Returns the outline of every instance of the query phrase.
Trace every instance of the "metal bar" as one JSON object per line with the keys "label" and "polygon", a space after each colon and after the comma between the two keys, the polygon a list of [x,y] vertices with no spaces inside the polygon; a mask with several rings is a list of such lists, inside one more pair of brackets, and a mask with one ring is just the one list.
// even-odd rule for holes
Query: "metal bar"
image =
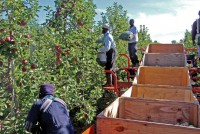
{"label": "metal bar", "polygon": [[126,54],[120,54],[120,56],[123,56],[127,58],[128,66],[129,68],[130,66],[130,57]]}

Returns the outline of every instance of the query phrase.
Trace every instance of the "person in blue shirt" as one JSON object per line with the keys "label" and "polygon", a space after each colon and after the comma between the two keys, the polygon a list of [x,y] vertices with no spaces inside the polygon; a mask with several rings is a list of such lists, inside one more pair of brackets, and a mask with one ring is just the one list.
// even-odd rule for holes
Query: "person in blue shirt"
{"label": "person in blue shirt", "polygon": [[54,86],[51,84],[44,84],[40,86],[40,90],[39,99],[31,108],[28,114],[25,124],[25,129],[30,132],[34,134],[38,133],[45,134],[74,134],[74,130],[72,125],[66,105],[64,101],[58,98],[55,98],[54,95]]}
{"label": "person in blue shirt", "polygon": [[[105,70],[113,70],[111,71],[115,72],[115,68],[116,54],[116,45],[114,41],[113,37],[109,32],[109,24],[103,24],[102,27],[102,32],[104,35],[102,39],[101,38],[102,42],[103,46],[99,48],[98,51],[103,52],[105,52],[107,57],[107,61],[105,65]],[[112,77],[110,73],[106,73],[106,79],[107,81],[105,85],[102,86],[112,86],[113,82]]]}
{"label": "person in blue shirt", "polygon": [[131,60],[132,65],[133,67],[137,67],[139,66],[139,62],[137,54],[137,47],[138,37],[138,33],[137,29],[134,24],[134,19],[130,19],[129,23],[130,25],[129,31],[133,33],[133,37],[132,40],[128,41],[128,48],[129,56]]}

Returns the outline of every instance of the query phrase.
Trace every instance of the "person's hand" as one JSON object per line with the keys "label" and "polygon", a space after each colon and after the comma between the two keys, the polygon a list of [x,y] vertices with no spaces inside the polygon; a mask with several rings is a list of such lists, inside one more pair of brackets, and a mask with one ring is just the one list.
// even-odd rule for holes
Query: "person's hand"
{"label": "person's hand", "polygon": [[196,46],[196,44],[194,40],[192,42],[193,46]]}

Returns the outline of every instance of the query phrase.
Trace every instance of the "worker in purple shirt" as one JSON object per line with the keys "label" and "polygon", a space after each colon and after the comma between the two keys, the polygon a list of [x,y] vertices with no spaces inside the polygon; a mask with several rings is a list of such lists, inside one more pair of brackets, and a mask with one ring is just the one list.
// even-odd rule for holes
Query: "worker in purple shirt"
{"label": "worker in purple shirt", "polygon": [[28,114],[25,124],[25,129],[28,131],[33,133],[34,134],[74,134],[74,130],[72,125],[66,105],[64,101],[58,98],[55,98],[54,95],[54,86],[51,84],[44,84],[40,86],[40,90],[39,99],[31,108]]}
{"label": "worker in purple shirt", "polygon": [[137,47],[138,37],[138,33],[137,29],[134,24],[134,19],[130,19],[129,23],[130,25],[130,27],[128,31],[132,32],[133,34],[133,36],[132,40],[128,41],[128,48],[129,56],[131,60],[132,65],[134,68],[134,66],[138,67],[139,66],[139,62],[137,54]]}

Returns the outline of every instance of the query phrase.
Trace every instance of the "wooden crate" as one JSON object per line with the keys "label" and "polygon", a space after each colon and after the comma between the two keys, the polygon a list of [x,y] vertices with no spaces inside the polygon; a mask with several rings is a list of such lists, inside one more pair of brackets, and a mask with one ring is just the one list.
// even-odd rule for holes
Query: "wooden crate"
{"label": "wooden crate", "polygon": [[180,86],[186,86],[191,87],[191,84],[188,72],[188,68],[182,67],[162,67],[144,66],[140,66],[137,72],[136,78],[134,79],[134,83],[137,84],[144,84],[159,85],[163,85]]}
{"label": "wooden crate", "polygon": [[[198,118],[198,104],[186,102],[174,101],[158,100],[148,99],[144,99],[125,97],[119,97],[110,105],[103,111],[97,116],[97,134],[122,134],[120,133],[127,134],[136,134],[134,133],[143,134],[182,134],[199,134],[200,128],[197,128],[199,123]],[[195,127],[176,125],[179,123],[184,123],[186,122],[195,126]]]}
{"label": "wooden crate", "polygon": [[149,44],[146,49],[146,53],[185,53],[185,49],[183,44]]}
{"label": "wooden crate", "polygon": [[144,54],[142,63],[140,64],[143,66],[158,66],[171,67],[169,66],[176,67],[186,67],[186,55],[182,53],[148,53]]}
{"label": "wooden crate", "polygon": [[121,96],[128,97],[145,98],[150,99],[154,99],[171,100],[182,101],[196,103],[198,104],[198,101],[194,94],[193,95],[192,88],[186,87],[175,86],[171,86],[153,85],[149,85],[137,84],[133,84],[132,88],[130,88]]}

